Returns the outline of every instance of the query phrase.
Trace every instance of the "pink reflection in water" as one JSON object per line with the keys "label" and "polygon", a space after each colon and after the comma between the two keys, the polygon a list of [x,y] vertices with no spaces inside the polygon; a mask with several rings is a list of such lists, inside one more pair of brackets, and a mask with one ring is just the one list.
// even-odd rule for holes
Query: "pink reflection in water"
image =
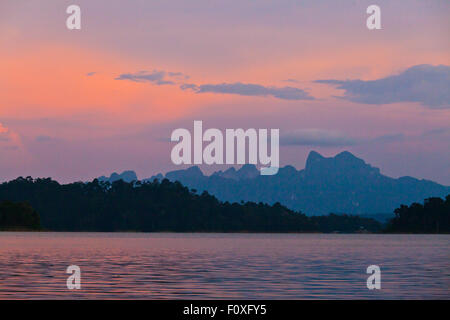
{"label": "pink reflection in water", "polygon": [[[226,234],[122,233],[21,233],[0,232],[0,298],[25,299],[204,299],[311,299],[319,298],[334,299],[438,298],[450,299],[449,235],[334,235],[312,234]],[[382,290],[367,290],[365,269],[373,263],[381,267]],[[65,269],[70,265],[78,265],[81,269],[81,290],[67,290]]]}

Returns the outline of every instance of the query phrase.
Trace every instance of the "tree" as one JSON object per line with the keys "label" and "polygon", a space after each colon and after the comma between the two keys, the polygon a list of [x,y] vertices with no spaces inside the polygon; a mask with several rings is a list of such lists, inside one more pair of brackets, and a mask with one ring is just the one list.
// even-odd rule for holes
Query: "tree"
{"label": "tree", "polygon": [[0,229],[4,230],[27,229],[40,229],[40,219],[38,213],[31,207],[29,203],[23,202],[16,203],[9,201],[4,201],[0,203]]}

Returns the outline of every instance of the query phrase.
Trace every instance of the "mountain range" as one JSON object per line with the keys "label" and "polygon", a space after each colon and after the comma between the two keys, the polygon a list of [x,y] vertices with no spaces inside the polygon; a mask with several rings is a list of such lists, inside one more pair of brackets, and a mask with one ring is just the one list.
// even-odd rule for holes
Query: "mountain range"
{"label": "mountain range", "polygon": [[[325,157],[312,150],[307,159],[305,169],[299,170],[291,166],[282,167],[276,175],[268,176],[262,176],[256,166],[248,164],[237,170],[233,167],[223,171],[218,171],[209,176],[205,175],[197,166],[156,175],[141,181],[149,181],[167,179],[171,181],[179,181],[184,185],[199,192],[207,191],[223,201],[235,202],[246,201],[262,202],[272,204],[278,202],[294,210],[299,210],[308,215],[319,215],[331,213],[361,214],[365,215],[391,213],[402,204],[408,205],[414,202],[420,202],[429,197],[444,197],[450,193],[450,186],[444,186],[429,180],[421,180],[411,177],[392,178],[380,173],[379,169],[368,164],[347,151],[342,152],[333,157]],[[126,171],[121,174],[113,173],[109,178],[100,176],[99,180],[112,182],[121,179],[128,182],[138,179],[133,171]]]}

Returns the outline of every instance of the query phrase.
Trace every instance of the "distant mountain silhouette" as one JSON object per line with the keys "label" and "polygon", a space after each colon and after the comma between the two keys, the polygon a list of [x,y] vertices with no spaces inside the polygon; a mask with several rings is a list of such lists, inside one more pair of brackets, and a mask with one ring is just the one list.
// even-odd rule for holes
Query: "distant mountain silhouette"
{"label": "distant mountain silhouette", "polygon": [[396,179],[381,174],[379,169],[371,166],[347,151],[338,154],[334,157],[325,157],[312,150],[307,159],[305,169],[297,170],[291,166],[281,167],[277,175],[269,176],[261,176],[255,165],[245,165],[238,170],[231,168],[225,171],[218,171],[206,177],[196,165],[187,169],[168,172],[165,176],[159,174],[143,181],[166,178],[172,181],[178,181],[190,188],[195,189],[199,192],[206,190],[221,200],[233,202],[247,201],[262,202],[273,204],[278,202],[294,210],[300,210],[309,215],[335,213],[366,214],[390,213],[402,204],[410,204],[414,202],[419,202],[428,197],[444,197],[450,193],[450,187],[426,180],[421,180],[410,177],[403,177]]}
{"label": "distant mountain silhouette", "polygon": [[260,175],[260,173],[254,165],[247,164],[242,166],[239,170],[237,170],[233,167],[230,168],[225,171],[224,172],[220,171],[213,173],[213,176],[216,176],[228,179],[236,180],[237,181],[245,179],[251,179],[255,178]]}
{"label": "distant mountain silhouette", "polygon": [[120,174],[119,174],[115,172],[111,174],[109,178],[104,176],[99,177],[98,180],[104,182],[109,182],[111,183],[119,180],[123,180],[125,182],[130,182],[138,180],[137,177],[136,173],[134,171],[128,170],[129,171],[125,171]]}

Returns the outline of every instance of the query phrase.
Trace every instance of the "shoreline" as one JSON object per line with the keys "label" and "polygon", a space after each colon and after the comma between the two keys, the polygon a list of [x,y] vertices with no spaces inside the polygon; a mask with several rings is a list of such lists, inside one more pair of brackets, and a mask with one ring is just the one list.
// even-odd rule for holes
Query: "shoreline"
{"label": "shoreline", "polygon": [[272,232],[268,231],[262,232],[238,231],[187,231],[179,232],[181,231],[136,231],[132,230],[114,231],[85,231],[44,230],[22,230],[18,229],[16,230],[0,230],[0,234],[5,233],[56,233],[100,233],[109,234],[114,233],[121,234],[119,233],[138,234],[156,234],[160,233],[171,234],[312,234],[335,235],[450,235],[450,233],[424,233],[402,232],[356,232],[287,232]]}

